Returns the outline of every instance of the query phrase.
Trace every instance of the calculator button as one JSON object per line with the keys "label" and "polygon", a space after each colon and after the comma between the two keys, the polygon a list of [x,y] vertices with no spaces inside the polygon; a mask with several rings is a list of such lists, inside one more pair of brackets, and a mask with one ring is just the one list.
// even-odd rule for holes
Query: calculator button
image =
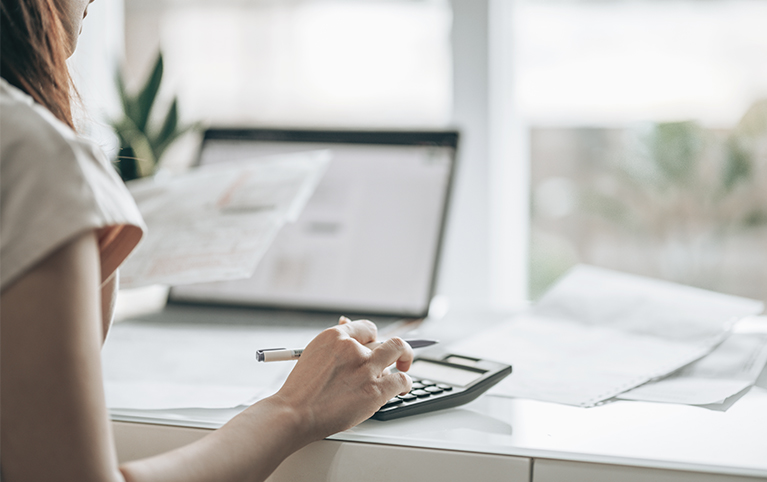
{"label": "calculator button", "polygon": [[411,392],[414,395],[419,398],[423,398],[428,397],[431,395],[430,393],[424,390],[415,390]]}
{"label": "calculator button", "polygon": [[438,387],[445,391],[450,391],[454,388],[452,386],[445,384],[438,384],[437,387]]}
{"label": "calculator button", "polygon": [[418,382],[413,382],[412,385],[411,389],[414,390],[419,390],[425,388],[425,385],[422,384]]}
{"label": "calculator button", "polygon": [[399,398],[404,401],[410,401],[416,399],[417,397],[411,393],[408,393],[404,395],[398,395],[398,399]]}
{"label": "calculator button", "polygon": [[442,393],[443,391],[444,390],[440,388],[435,386],[428,386],[430,387],[426,387],[424,390],[430,393],[435,394]]}
{"label": "calculator button", "polygon": [[432,381],[428,380],[421,380],[420,384],[421,383],[424,386],[432,386],[436,385],[436,383]]}
{"label": "calculator button", "polygon": [[403,402],[402,401],[400,398],[395,397],[387,401],[386,404],[384,404],[382,408],[386,408]]}

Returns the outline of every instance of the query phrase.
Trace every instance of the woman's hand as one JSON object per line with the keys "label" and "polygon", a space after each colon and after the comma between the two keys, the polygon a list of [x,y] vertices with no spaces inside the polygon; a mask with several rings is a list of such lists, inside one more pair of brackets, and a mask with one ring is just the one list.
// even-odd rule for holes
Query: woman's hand
{"label": "woman's hand", "polygon": [[389,399],[410,389],[412,381],[405,373],[389,373],[387,367],[394,363],[403,371],[409,369],[413,359],[412,348],[399,338],[388,340],[372,351],[363,345],[376,340],[376,326],[368,320],[352,321],[342,318],[338,325],[322,332],[306,347],[283,387],[274,395],[258,402],[241,413],[221,428],[196,442],[166,454],[126,464],[120,469],[130,482],[165,480],[192,482],[207,480],[265,480],[285,458],[307,444],[351,427],[370,417]]}
{"label": "woman's hand", "polygon": [[[293,409],[297,413],[302,424],[308,430],[307,437],[316,440],[349,428],[369,418],[392,397],[409,392],[412,382],[410,377],[402,372],[409,369],[414,357],[411,347],[400,338],[391,338],[372,351],[363,345],[376,341],[377,330],[372,322],[366,320],[350,321],[342,316],[338,325],[322,332],[306,347],[283,387],[273,397],[275,401]],[[387,367],[395,363],[400,373],[390,373]]]}

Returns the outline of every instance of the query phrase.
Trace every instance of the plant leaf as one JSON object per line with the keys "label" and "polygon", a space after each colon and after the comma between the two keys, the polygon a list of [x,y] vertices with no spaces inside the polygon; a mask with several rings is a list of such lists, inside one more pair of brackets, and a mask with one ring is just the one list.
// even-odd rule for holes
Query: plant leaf
{"label": "plant leaf", "polygon": [[140,131],[145,132],[151,111],[160,86],[163,74],[163,61],[162,54],[158,52],[158,56],[151,74],[143,87],[139,93],[137,99],[137,109],[133,120]]}
{"label": "plant leaf", "polygon": [[144,177],[152,175],[156,164],[156,160],[152,149],[148,139],[144,133],[139,131],[132,131],[128,139],[131,147],[135,153],[139,175],[140,177]]}
{"label": "plant leaf", "polygon": [[130,110],[130,97],[127,92],[125,86],[121,69],[118,67],[115,74],[116,85],[124,113],[128,113]]}
{"label": "plant leaf", "polygon": [[[138,116],[138,100],[128,93],[124,83],[122,74],[120,69],[118,68],[115,77],[119,95],[123,109],[124,118],[127,118],[131,120],[131,124],[135,124],[135,120]],[[120,123],[112,123],[117,127]]]}
{"label": "plant leaf", "polygon": [[154,145],[159,146],[164,144],[173,137],[178,126],[178,113],[177,98],[174,98],[166,116],[161,128],[155,140]]}
{"label": "plant leaf", "polygon": [[155,155],[150,142],[145,133],[140,131],[130,118],[125,117],[121,122],[116,125],[116,130],[121,141],[121,148],[130,147],[133,151],[136,161],[139,178],[153,174],[156,162]]}

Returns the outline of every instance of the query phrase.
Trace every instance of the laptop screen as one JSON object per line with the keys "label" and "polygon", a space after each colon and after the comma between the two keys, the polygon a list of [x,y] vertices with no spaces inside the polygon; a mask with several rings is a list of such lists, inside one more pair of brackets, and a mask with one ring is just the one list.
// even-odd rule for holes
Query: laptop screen
{"label": "laptop screen", "polygon": [[263,156],[329,149],[332,157],[329,168],[297,221],[284,225],[250,279],[173,287],[170,301],[196,302],[410,317],[425,317],[432,297],[452,177],[458,134],[454,132],[389,132],[262,130],[214,130],[207,131],[200,152],[200,165],[251,159]]}

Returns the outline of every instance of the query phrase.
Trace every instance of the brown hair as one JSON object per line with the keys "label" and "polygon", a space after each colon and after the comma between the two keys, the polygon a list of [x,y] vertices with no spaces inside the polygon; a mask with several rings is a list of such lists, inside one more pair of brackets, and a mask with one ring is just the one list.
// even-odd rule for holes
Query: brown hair
{"label": "brown hair", "polygon": [[29,95],[38,103],[46,107],[59,119],[74,129],[71,105],[73,94],[73,85],[66,63],[69,42],[67,33],[62,23],[62,12],[56,5],[56,0],[0,0],[0,76]]}

